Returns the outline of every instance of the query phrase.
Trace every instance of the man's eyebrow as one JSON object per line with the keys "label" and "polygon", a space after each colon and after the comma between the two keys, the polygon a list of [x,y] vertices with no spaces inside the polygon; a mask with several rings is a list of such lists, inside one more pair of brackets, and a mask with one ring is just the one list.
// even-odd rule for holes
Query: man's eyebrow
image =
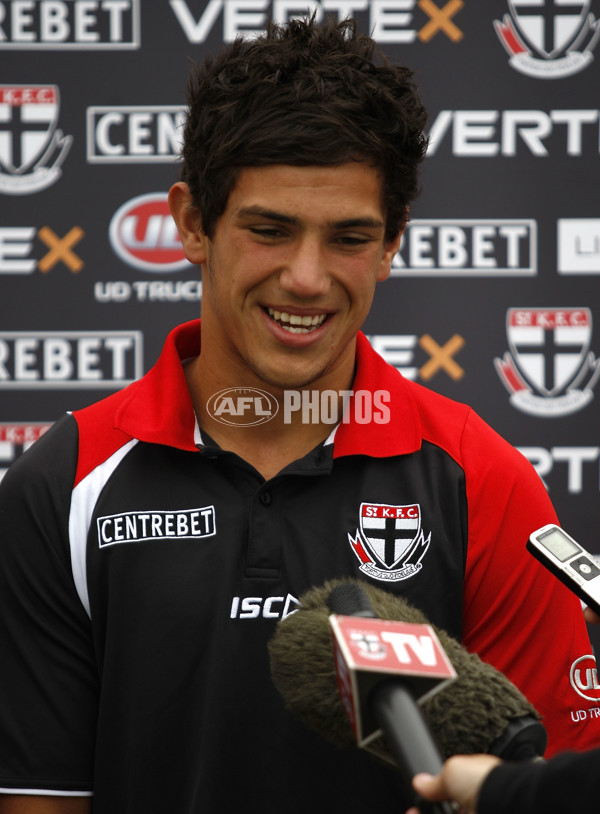
{"label": "man's eyebrow", "polygon": [[283,213],[268,209],[254,204],[253,206],[243,207],[236,212],[239,217],[245,217],[258,216],[266,219],[288,224],[298,224],[299,220],[295,217],[283,214]]}
{"label": "man's eyebrow", "polygon": [[335,221],[331,225],[337,228],[351,228],[355,227],[376,228],[384,228],[385,224],[382,220],[376,218],[362,217],[352,218],[339,221]]}
{"label": "man's eyebrow", "polygon": [[[301,219],[259,206],[249,206],[239,209],[237,213],[239,217],[244,217],[259,216],[276,222],[293,225],[299,225]],[[383,221],[377,218],[365,217],[357,217],[355,218],[349,218],[338,221],[330,221],[327,225],[334,228],[384,228],[385,225]]]}

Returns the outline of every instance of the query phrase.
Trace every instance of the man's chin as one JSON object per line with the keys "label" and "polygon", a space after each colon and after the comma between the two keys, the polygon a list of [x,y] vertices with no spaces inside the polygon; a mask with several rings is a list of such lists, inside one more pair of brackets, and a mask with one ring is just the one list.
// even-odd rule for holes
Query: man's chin
{"label": "man's chin", "polygon": [[327,381],[336,379],[336,372],[341,369],[340,363],[342,358],[342,354],[336,357],[328,354],[327,358],[315,358],[311,360],[305,356],[303,361],[297,356],[292,355],[270,360],[276,364],[265,364],[262,358],[246,359],[247,366],[264,385],[273,391],[277,390],[328,389]]}
{"label": "man's chin", "polygon": [[301,378],[291,377],[282,378],[278,377],[263,377],[262,380],[265,386],[275,393],[275,391],[282,391],[312,389],[318,390],[324,386],[320,383],[320,377]]}

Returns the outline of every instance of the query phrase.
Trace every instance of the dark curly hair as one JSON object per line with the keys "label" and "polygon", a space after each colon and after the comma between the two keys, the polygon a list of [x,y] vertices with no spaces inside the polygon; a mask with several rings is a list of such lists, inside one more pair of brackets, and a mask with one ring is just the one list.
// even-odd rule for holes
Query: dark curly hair
{"label": "dark curly hair", "polygon": [[241,167],[274,165],[337,165],[351,161],[365,161],[382,172],[387,241],[396,236],[406,221],[409,204],[418,194],[418,167],[426,152],[427,142],[424,131],[427,116],[413,81],[413,70],[391,64],[372,38],[358,34],[354,20],[318,22],[313,18],[295,19],[284,25],[270,23],[266,32],[255,39],[239,38],[191,69],[187,94],[188,110],[182,153],[181,179],[188,184],[206,236],[213,237],[216,222],[223,212]]}

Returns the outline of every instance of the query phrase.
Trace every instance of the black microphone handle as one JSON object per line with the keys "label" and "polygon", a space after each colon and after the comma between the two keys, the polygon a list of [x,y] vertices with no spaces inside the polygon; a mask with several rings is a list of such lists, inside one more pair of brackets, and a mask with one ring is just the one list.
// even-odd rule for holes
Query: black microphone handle
{"label": "black microphone handle", "polygon": [[[412,789],[412,779],[417,772],[439,773],[443,762],[434,739],[408,685],[400,679],[392,679],[380,681],[372,690],[367,700],[378,726],[382,730],[387,747],[392,754],[406,782],[407,789]],[[336,614],[371,618],[378,618],[369,599],[361,585],[354,583],[343,583],[332,590],[328,596],[327,603],[331,611]],[[419,800],[418,804],[422,814],[451,814],[457,810],[451,802],[434,803]]]}
{"label": "black microphone handle", "polygon": [[[404,776],[409,789],[413,776],[421,771],[436,775],[442,770],[443,761],[419,708],[409,688],[399,680],[389,679],[376,685],[368,698],[368,702],[378,725],[382,731],[387,745],[397,762],[399,770]],[[416,802],[422,814],[454,814],[457,809],[455,805],[449,802],[430,803],[419,798]]]}

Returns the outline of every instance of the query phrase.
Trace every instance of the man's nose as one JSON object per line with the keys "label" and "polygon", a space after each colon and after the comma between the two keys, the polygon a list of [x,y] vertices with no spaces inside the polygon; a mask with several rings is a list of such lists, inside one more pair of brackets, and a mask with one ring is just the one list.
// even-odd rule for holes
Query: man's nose
{"label": "man's nose", "polygon": [[327,262],[327,252],[319,240],[312,238],[305,238],[296,245],[288,257],[280,274],[280,283],[282,288],[300,298],[313,298],[327,293],[331,283]]}

